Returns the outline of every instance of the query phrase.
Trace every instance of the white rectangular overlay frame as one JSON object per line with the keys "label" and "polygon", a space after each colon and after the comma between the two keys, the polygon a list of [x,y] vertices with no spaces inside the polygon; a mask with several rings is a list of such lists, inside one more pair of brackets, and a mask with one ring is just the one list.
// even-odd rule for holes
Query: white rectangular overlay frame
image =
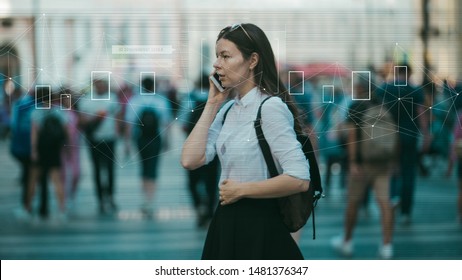
{"label": "white rectangular overlay frame", "polygon": [[[289,95],[304,95],[304,71],[288,71],[288,81]],[[302,91],[300,92],[292,92],[291,89],[292,88],[291,83],[291,74],[293,73],[301,73],[302,79],[301,78],[302,87]]]}
{"label": "white rectangular overlay frame", "polygon": [[[334,85],[323,85],[322,88],[322,102],[325,103],[334,103]],[[327,94],[326,93],[328,91],[329,97],[328,101],[326,98]],[[327,91],[325,90],[328,89]]]}
{"label": "white rectangular overlay frame", "polygon": [[[110,84],[111,86],[110,80],[110,76],[111,72],[109,71],[91,71],[91,100],[110,100],[111,96],[111,89]],[[93,92],[94,88],[93,83],[94,85],[94,77],[95,75],[103,77],[103,75],[107,75],[107,78],[104,78],[104,80],[107,80],[108,84],[108,94],[107,98],[95,98]],[[97,78],[101,79],[100,77]]]}
{"label": "white rectangular overlay frame", "polygon": [[[36,85],[35,88],[35,108],[38,109],[44,109],[44,110],[52,108],[51,107],[51,85]],[[37,92],[38,88],[47,88],[48,90],[48,106],[40,107],[38,105],[37,101],[38,97],[37,96]]]}
{"label": "white rectangular overlay frame", "polygon": [[[352,71],[351,81],[352,91],[352,100],[370,100],[371,98],[371,72],[369,71]],[[369,84],[368,91],[368,98],[355,98],[355,92],[354,90],[355,86],[355,82],[354,80],[355,74],[367,74],[368,76],[368,86]]]}
{"label": "white rectangular overlay frame", "polygon": [[[157,73],[153,72],[140,72],[140,82],[139,86],[140,90],[140,95],[155,95],[156,91],[155,84],[156,84],[155,75]],[[151,76],[151,74],[154,82],[154,86],[153,91],[152,93],[146,92],[143,91],[142,80],[146,77]]]}

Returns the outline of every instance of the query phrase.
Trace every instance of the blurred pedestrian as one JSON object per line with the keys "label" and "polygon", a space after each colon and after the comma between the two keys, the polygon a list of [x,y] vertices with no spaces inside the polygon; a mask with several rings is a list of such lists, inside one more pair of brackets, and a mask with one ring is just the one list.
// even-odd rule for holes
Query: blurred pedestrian
{"label": "blurred pedestrian", "polygon": [[454,127],[454,140],[451,146],[448,166],[446,174],[448,176],[450,176],[455,162],[457,162],[457,170],[458,186],[457,209],[457,220],[462,226],[462,125],[462,109],[457,112],[458,117]]}
{"label": "blurred pedestrian", "polygon": [[48,178],[50,177],[55,189],[59,210],[58,215],[58,219],[62,221],[66,219],[66,212],[64,188],[64,184],[61,172],[62,163],[61,156],[63,148],[67,141],[68,137],[66,127],[67,120],[65,115],[59,108],[59,94],[52,94],[46,87],[36,88],[37,108],[32,112],[31,145],[31,159],[34,166],[31,173],[30,184],[28,188],[28,197],[27,206],[30,213],[32,210],[32,201],[34,197],[36,183],[40,181],[40,194],[41,194],[39,215],[43,219],[49,218],[48,195]]}
{"label": "blurred pedestrian", "polygon": [[[345,217],[344,234],[331,239],[333,247],[345,256],[351,256],[353,252],[353,231],[357,220],[358,210],[362,203],[368,187],[372,186],[381,213],[382,233],[382,243],[379,249],[379,256],[384,259],[389,259],[393,257],[392,237],[393,233],[393,213],[391,205],[389,187],[391,167],[393,156],[396,151],[397,144],[396,125],[392,124],[392,117],[380,103],[372,100],[353,101],[349,109],[347,122],[349,129],[347,146],[349,163],[349,177]],[[362,78],[355,86],[355,95],[360,99],[367,99],[369,92],[369,82]],[[372,158],[372,153],[380,153]],[[386,131],[380,135],[380,130]],[[391,148],[385,152],[385,148]]]}
{"label": "blurred pedestrian", "polygon": [[115,200],[115,170],[117,130],[116,127],[117,117],[120,111],[120,105],[116,95],[110,91],[109,85],[109,81],[101,79],[93,80],[93,85],[94,97],[89,94],[80,99],[80,105],[82,124],[85,128],[86,139],[90,147],[91,159],[93,167],[94,181],[100,214],[109,214],[117,211],[117,206]]}
{"label": "blurred pedestrian", "polygon": [[[206,227],[212,218],[218,199],[217,194],[219,170],[219,161],[217,156],[211,162],[203,166],[193,170],[188,170],[188,186],[192,199],[197,218],[197,225],[200,227]],[[196,83],[194,90],[187,95],[187,104],[183,107],[192,109],[182,114],[184,119],[183,128],[184,132],[188,135],[190,134],[200,117],[206,105],[209,88],[209,83],[208,76],[204,74]],[[205,195],[201,195],[199,185],[202,182],[205,186]]]}
{"label": "blurred pedestrian", "polygon": [[312,100],[314,92],[313,86],[310,81],[302,79],[304,77],[296,72],[290,75],[291,79],[290,84],[286,84],[290,87],[290,93],[297,106],[300,111],[300,119],[302,123],[307,134],[314,134],[313,127],[315,121],[314,112],[312,105]]}
{"label": "blurred pedestrian", "polygon": [[[455,116],[454,103],[450,96],[445,95],[444,86],[440,88],[436,83],[432,81],[425,86],[423,86],[423,91],[425,95],[425,107],[432,108],[426,112],[427,116],[430,139],[428,149],[420,149],[419,154],[419,172],[423,177],[430,175],[430,171],[439,164],[438,158],[442,160],[446,164],[449,154],[452,130],[454,126]],[[428,161],[424,160],[428,157]]]}
{"label": "blurred pedestrian", "polygon": [[[117,98],[120,105],[120,110],[117,119],[123,119],[126,114],[128,101],[132,98],[133,94],[134,95],[132,87],[126,84],[123,84],[119,89],[117,92]],[[118,135],[124,137],[126,134],[126,122],[118,121],[120,122],[116,122],[117,126],[117,131]]]}
{"label": "blurred pedestrian", "polygon": [[74,93],[68,88],[63,88],[60,93],[61,99],[61,108],[68,121],[66,125],[67,133],[67,142],[62,153],[62,160],[63,164],[61,170],[64,182],[66,199],[66,203],[69,210],[74,207],[74,203],[76,198],[77,189],[81,174],[80,167],[80,152],[81,124],[80,115],[78,107],[78,99],[75,93]]}
{"label": "blurred pedestrian", "polygon": [[177,88],[175,86],[170,79],[160,77],[156,77],[155,82],[155,89],[156,95],[160,95],[165,97],[168,101],[170,103],[171,113],[172,117],[176,118],[177,114],[178,111],[180,106],[177,94],[178,94]]}
{"label": "blurred pedestrian", "polygon": [[[225,91],[220,92],[215,85],[210,87],[207,103],[200,118],[183,146],[181,164],[188,169],[195,169],[208,163],[218,154],[222,167],[219,187],[219,205],[210,224],[202,255],[202,259],[302,259],[303,256],[282,220],[276,198],[305,191],[309,189],[309,165],[296,138],[296,132],[302,133],[297,109],[290,95],[278,76],[273,52],[268,39],[263,31],[254,24],[235,24],[221,30],[216,41],[216,52],[217,58],[213,66]],[[254,122],[261,102],[271,96],[277,96],[267,100],[261,110],[262,128],[278,169],[281,174],[271,179],[255,133]],[[223,106],[223,110],[218,111],[230,94],[234,94],[234,99]],[[223,124],[225,111],[227,114],[226,120]]]}
{"label": "blurred pedestrian", "polygon": [[322,155],[326,164],[325,183],[327,193],[333,188],[331,182],[332,180],[333,167],[336,163],[340,168],[340,188],[344,188],[346,184],[347,171],[348,165],[346,151],[347,133],[348,135],[347,129],[343,126],[350,103],[345,96],[343,92],[339,91],[335,91],[335,97],[334,102],[325,102],[321,105],[322,113],[318,123],[319,129],[319,144]]}
{"label": "blurred pedestrian", "polygon": [[377,97],[382,100],[385,106],[392,113],[395,122],[398,126],[399,136],[399,168],[396,168],[392,177],[391,195],[393,200],[394,208],[399,209],[402,216],[401,222],[405,225],[410,225],[414,199],[414,195],[418,162],[418,155],[419,149],[418,140],[422,135],[423,139],[423,145],[419,148],[425,151],[429,148],[430,142],[427,114],[424,113],[428,108],[424,106],[424,97],[421,88],[413,85],[410,79],[412,72],[411,65],[404,64],[396,69],[395,79],[391,82],[383,84],[376,92]]}
{"label": "blurred pedestrian", "polygon": [[126,121],[126,150],[130,151],[130,139],[135,141],[140,158],[143,198],[143,202],[141,206],[141,212],[147,217],[153,217],[153,202],[155,189],[158,176],[159,162],[161,156],[161,152],[169,138],[169,128],[172,120],[170,104],[166,98],[154,92],[154,80],[151,78],[144,78],[141,84],[144,94],[135,95],[129,100],[125,117]]}
{"label": "blurred pedestrian", "polygon": [[21,205],[17,214],[19,218],[25,218],[29,215],[27,211],[27,196],[30,177],[31,159],[31,125],[32,127],[31,115],[35,107],[35,101],[33,97],[34,93],[32,90],[31,92],[27,93],[13,104],[11,120],[11,134],[10,151],[11,153],[21,166],[21,175],[20,179],[21,189]]}

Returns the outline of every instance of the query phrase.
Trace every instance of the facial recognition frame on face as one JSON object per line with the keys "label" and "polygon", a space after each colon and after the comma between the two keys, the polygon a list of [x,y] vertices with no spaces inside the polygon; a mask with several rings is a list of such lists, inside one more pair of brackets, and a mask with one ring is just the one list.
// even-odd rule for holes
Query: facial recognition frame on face
{"label": "facial recognition frame on face", "polygon": [[[71,106],[72,102],[71,95],[69,94],[61,94],[60,97],[60,109],[63,110],[71,110],[72,104]],[[64,100],[67,99],[69,100],[67,104],[64,103]]]}
{"label": "facial recognition frame on face", "polygon": [[[407,66],[394,66],[394,86],[407,86],[407,77],[408,71]],[[405,77],[405,79],[400,79],[400,77]]]}
{"label": "facial recognition frame on face", "polygon": [[[371,100],[371,71],[352,71],[351,73],[352,99],[353,100]],[[367,98],[363,98],[356,94],[356,97],[355,94],[355,87],[356,83],[355,78],[356,76],[356,79],[364,79],[365,74],[367,76],[368,82],[368,96]]]}
{"label": "facial recognition frame on face", "polygon": [[[109,71],[92,71],[91,74],[91,100],[110,100],[111,96],[110,78],[111,72]],[[104,94],[97,94],[99,95],[94,94],[95,86],[95,82],[102,82],[107,83],[106,87],[108,91]]]}
{"label": "facial recognition frame on face", "polygon": [[[51,109],[51,85],[36,85],[35,88],[35,108],[44,110]],[[39,100],[38,93],[40,89],[41,92],[44,88],[47,92],[46,96],[48,97],[48,102],[38,102]],[[43,100],[43,95],[42,98]]]}
{"label": "facial recognition frame on face", "polygon": [[322,102],[325,103],[334,103],[334,89],[335,89],[334,85],[323,85],[322,88]]}
{"label": "facial recognition frame on face", "polygon": [[[304,95],[304,71],[289,71],[288,73],[289,91],[289,95]],[[301,83],[301,91],[292,91],[293,85],[292,80],[292,79],[296,79],[298,83]],[[297,79],[299,77],[296,77],[300,75],[301,75],[301,79]],[[294,86],[298,86],[296,85],[295,85]],[[292,77],[293,75],[293,78]]]}
{"label": "facial recognition frame on face", "polygon": [[[140,72],[140,82],[139,86],[140,90],[140,95],[155,95],[156,91],[156,73],[154,72]],[[152,90],[149,90],[143,87],[142,82],[145,78],[150,78],[152,79],[154,83],[153,88]]]}

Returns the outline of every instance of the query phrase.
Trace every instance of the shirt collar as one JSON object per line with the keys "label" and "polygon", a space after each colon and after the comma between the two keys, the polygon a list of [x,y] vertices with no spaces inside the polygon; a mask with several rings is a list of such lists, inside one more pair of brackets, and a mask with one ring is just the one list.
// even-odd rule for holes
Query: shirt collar
{"label": "shirt collar", "polygon": [[240,98],[237,95],[235,98],[235,104],[245,107],[246,107],[250,104],[254,103],[254,102],[258,96],[258,91],[259,93],[258,87],[253,87],[244,97]]}

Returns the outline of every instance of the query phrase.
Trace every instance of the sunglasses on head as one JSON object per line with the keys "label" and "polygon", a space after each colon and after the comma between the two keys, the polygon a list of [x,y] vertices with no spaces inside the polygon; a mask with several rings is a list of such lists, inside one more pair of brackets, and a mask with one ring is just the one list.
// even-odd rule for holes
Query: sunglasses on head
{"label": "sunglasses on head", "polygon": [[228,28],[230,29],[226,32],[230,33],[234,31],[240,27],[243,30],[245,34],[252,43],[254,43],[254,42],[252,38],[246,30],[242,25],[243,24],[237,24],[237,23],[230,26],[228,26],[224,29]]}

